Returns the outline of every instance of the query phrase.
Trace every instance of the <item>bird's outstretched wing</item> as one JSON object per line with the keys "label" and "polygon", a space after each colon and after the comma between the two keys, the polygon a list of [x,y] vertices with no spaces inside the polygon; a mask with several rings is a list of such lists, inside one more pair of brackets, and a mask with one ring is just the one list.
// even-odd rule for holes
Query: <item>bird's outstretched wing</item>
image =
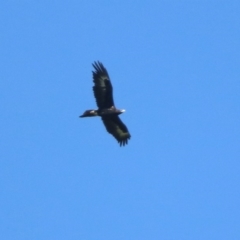
{"label": "bird's outstretched wing", "polygon": [[106,69],[101,62],[98,61],[93,63],[93,68],[94,66],[95,71],[93,71],[93,81],[94,83],[93,90],[97,105],[99,109],[109,108],[113,106],[114,106],[113,95],[113,90],[112,86],[108,73]]}
{"label": "bird's outstretched wing", "polygon": [[126,126],[125,125],[117,115],[114,115],[110,116],[106,116],[102,117],[102,120],[105,126],[107,131],[114,136],[117,141],[119,142],[120,146],[123,146],[128,143],[128,141],[131,137],[131,136]]}

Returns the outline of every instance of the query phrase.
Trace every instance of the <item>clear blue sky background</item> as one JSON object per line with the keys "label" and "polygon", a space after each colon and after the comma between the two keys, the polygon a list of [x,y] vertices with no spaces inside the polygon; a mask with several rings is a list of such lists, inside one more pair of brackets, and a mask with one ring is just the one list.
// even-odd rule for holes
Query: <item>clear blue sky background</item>
{"label": "clear blue sky background", "polygon": [[[0,231],[2,240],[80,240],[161,239],[165,240],[240,239],[240,162],[240,1],[111,1],[0,1],[0,87],[1,91],[0,98]],[[100,59],[108,70],[114,87],[115,106],[128,110],[120,117],[130,130],[132,137],[128,145],[120,148],[115,139],[107,133],[99,118],[81,119],[77,117],[87,109],[96,108],[92,90],[92,62]]]}

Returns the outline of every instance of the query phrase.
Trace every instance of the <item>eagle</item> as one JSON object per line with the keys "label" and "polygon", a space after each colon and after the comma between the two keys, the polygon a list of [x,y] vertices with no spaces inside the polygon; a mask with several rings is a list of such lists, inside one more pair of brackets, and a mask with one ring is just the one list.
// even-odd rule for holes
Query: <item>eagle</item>
{"label": "eagle", "polygon": [[94,81],[93,91],[96,101],[98,108],[97,110],[87,110],[80,116],[81,118],[85,117],[89,117],[100,116],[106,129],[108,133],[112,134],[113,136],[118,142],[121,146],[125,146],[128,142],[131,136],[125,124],[120,120],[119,115],[126,111],[123,109],[116,109],[113,98],[113,88],[111,83],[110,78],[106,69],[101,62],[97,61],[92,64],[94,71],[92,71],[93,75],[93,83]]}

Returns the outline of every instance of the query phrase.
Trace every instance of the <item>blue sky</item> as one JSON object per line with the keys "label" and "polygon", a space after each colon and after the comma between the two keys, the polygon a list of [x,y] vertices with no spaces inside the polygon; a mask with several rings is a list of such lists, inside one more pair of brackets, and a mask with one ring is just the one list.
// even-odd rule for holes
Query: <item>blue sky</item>
{"label": "blue sky", "polygon": [[[1,113],[0,136],[0,224],[1,240],[77,239],[92,240],[152,239],[157,240],[240,239],[240,190],[240,147],[240,67],[240,1],[97,1],[1,1],[0,6],[0,66],[0,109]],[[92,62],[100,59],[108,70],[114,89],[114,99],[117,107],[127,109],[120,117],[130,130],[132,137],[127,147],[120,147],[112,136],[107,133],[100,119],[96,118],[82,119],[78,117],[84,110],[96,108],[92,90]]]}

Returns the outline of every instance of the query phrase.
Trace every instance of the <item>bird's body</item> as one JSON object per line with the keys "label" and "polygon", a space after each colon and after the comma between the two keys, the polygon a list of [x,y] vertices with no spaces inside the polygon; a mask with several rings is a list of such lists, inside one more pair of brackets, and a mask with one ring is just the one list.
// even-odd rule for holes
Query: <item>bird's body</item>
{"label": "bird's body", "polygon": [[113,90],[111,82],[107,71],[101,62],[94,62],[93,66],[95,70],[93,73],[93,80],[94,84],[93,89],[94,94],[98,108],[97,110],[87,110],[79,117],[87,117],[100,116],[105,126],[107,131],[114,136],[121,146],[127,144],[131,136],[126,126],[120,119],[118,115],[122,114],[125,110],[116,109],[114,104],[113,97]]}
{"label": "bird's body", "polygon": [[126,111],[124,110],[119,110],[117,109],[113,106],[114,107],[101,109],[95,110],[87,110],[79,117],[87,117],[100,116],[104,117],[102,116],[113,115],[118,115]]}

